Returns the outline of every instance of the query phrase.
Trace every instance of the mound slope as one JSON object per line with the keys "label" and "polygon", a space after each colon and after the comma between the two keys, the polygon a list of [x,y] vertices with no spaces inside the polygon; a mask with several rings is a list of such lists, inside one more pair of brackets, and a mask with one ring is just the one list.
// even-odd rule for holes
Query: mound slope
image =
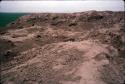
{"label": "mound slope", "polygon": [[20,17],[17,21],[13,22],[8,25],[6,30],[0,30],[0,44],[1,72],[1,83],[4,84],[125,84],[125,45],[124,12],[114,12],[108,11],[104,12],[90,11],[88,12],[79,13],[65,14],[31,14]]}

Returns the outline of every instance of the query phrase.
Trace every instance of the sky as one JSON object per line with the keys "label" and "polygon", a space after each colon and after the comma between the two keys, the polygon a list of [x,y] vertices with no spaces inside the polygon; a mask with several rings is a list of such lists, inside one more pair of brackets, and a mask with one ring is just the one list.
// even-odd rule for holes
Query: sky
{"label": "sky", "polygon": [[103,11],[107,11],[105,10],[112,11],[124,11],[124,2],[121,0],[87,0],[71,1],[73,0],[65,1],[64,0],[58,1],[59,0],[55,1],[41,1],[37,0],[39,1],[4,1],[0,2],[0,12],[20,12],[24,13],[24,12],[26,13],[37,12],[41,13],[46,12],[63,13],[81,12],[86,11],[92,10]]}

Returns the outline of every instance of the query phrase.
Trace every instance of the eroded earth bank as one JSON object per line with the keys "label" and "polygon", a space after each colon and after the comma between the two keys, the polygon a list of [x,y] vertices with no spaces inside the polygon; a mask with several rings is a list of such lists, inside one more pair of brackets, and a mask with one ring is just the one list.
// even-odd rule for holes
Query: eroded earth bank
{"label": "eroded earth bank", "polygon": [[125,17],[124,12],[116,12],[106,11],[102,12],[92,11],[87,12],[76,13],[66,14],[57,14],[53,13],[51,14],[47,13],[37,14],[29,14],[21,17],[15,21],[9,24],[5,30],[0,30],[0,57],[1,65],[0,63],[1,71],[1,83],[4,84],[125,84],[125,25],[124,21]]}

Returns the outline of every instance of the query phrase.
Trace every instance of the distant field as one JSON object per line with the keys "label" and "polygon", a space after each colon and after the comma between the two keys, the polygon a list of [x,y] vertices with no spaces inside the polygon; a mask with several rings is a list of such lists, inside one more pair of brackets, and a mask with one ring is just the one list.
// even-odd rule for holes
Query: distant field
{"label": "distant field", "polygon": [[0,13],[0,27],[4,27],[11,22],[14,21],[21,16],[25,14],[23,13]]}

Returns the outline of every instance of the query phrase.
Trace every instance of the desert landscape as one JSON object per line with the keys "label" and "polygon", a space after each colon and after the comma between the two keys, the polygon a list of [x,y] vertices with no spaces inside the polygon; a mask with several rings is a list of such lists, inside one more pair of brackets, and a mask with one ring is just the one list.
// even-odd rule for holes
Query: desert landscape
{"label": "desert landscape", "polygon": [[1,75],[0,79],[1,79],[0,83],[3,84],[125,84],[125,17],[124,12],[100,11],[85,11],[87,12],[65,13],[37,13],[29,14],[22,16],[16,20],[7,25],[6,28],[0,30],[0,59]]}

